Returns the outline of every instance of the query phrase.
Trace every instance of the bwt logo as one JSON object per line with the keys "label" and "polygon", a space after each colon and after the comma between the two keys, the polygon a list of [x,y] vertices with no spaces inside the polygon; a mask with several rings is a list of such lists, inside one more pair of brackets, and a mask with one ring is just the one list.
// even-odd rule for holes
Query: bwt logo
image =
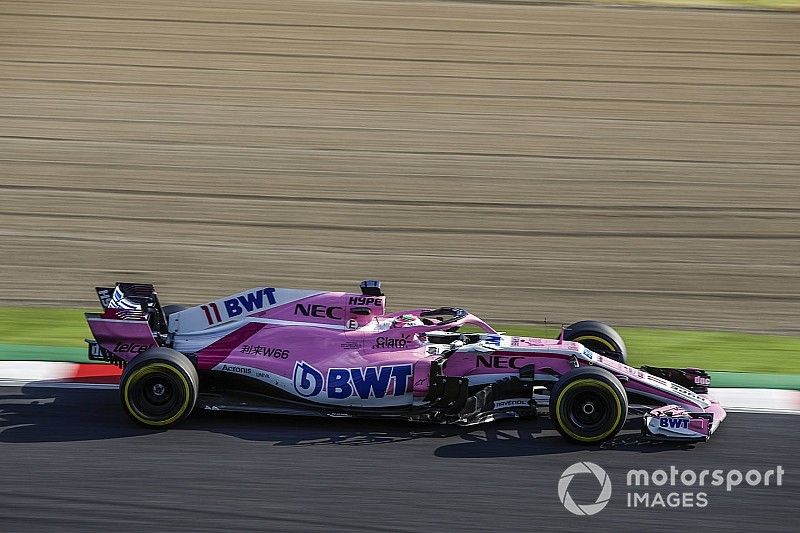
{"label": "bwt logo", "polygon": [[277,302],[274,296],[275,288],[266,288],[258,290],[253,293],[248,293],[244,295],[229,299],[224,301],[225,308],[229,317],[234,317],[242,314],[245,310],[249,313],[264,307],[264,298],[266,297],[269,305],[273,305]]}
{"label": "bwt logo", "polygon": [[324,384],[322,374],[312,366],[303,361],[295,363],[294,374],[294,387],[297,393],[304,397],[309,397],[318,395],[321,391]]}
{"label": "bwt logo", "polygon": [[364,400],[372,398],[384,398],[388,392],[390,384],[394,381],[393,397],[405,395],[408,389],[408,379],[412,374],[412,365],[393,365],[377,367],[353,368],[332,368],[328,370],[326,380],[321,372],[304,361],[295,363],[294,376],[294,387],[297,393],[305,398],[319,395],[324,389],[328,398],[337,400],[346,399],[352,396],[357,396]]}
{"label": "bwt logo", "polygon": [[[566,469],[562,474],[558,484],[558,495],[561,502],[570,513],[581,516],[590,516],[596,514],[606,507],[611,497],[612,489],[610,479],[604,469],[594,463],[586,461],[573,464]],[[592,474],[597,480],[601,487],[601,491],[594,503],[580,505],[575,503],[568,491],[569,486],[573,478],[580,474]]]}
{"label": "bwt logo", "polygon": [[[228,318],[232,318],[241,315],[245,312],[250,313],[265,307],[265,298],[268,305],[273,305],[277,302],[274,295],[276,288],[264,288],[232,298],[224,300],[223,303]],[[200,306],[204,313],[209,325],[223,321],[219,308],[215,302]]]}
{"label": "bwt logo", "polygon": [[663,417],[659,419],[659,423],[660,427],[669,428],[673,428],[677,429],[681,428],[688,429],[690,419],[686,418],[669,418]]}

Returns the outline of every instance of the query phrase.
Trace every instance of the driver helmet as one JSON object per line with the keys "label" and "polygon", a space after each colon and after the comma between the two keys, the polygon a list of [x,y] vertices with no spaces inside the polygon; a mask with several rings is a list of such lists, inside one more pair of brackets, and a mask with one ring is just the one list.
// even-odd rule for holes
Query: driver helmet
{"label": "driver helmet", "polygon": [[392,328],[398,328],[414,326],[423,325],[425,324],[416,316],[412,314],[404,314],[394,319],[392,324]]}

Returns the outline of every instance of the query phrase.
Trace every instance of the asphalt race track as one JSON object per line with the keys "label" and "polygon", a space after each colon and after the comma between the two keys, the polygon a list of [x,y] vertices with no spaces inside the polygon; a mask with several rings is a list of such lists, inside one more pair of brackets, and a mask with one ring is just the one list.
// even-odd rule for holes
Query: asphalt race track
{"label": "asphalt race track", "polygon": [[[693,446],[641,444],[632,432],[605,449],[583,449],[567,444],[543,421],[534,420],[465,429],[395,423],[212,414],[193,415],[183,426],[163,432],[140,429],[129,421],[119,405],[117,390],[0,388],[0,523],[3,531],[212,531],[235,530],[274,531],[527,531],[795,531],[799,493],[796,415],[732,414],[709,443]],[[665,509],[627,509],[625,478],[629,468],[669,469],[672,464],[679,470],[785,468],[782,487],[706,487],[708,508]],[[559,501],[556,488],[563,469],[577,461],[591,461],[606,469],[614,487],[609,505],[594,517],[577,517],[568,513]],[[577,503],[593,503],[600,485],[580,484],[578,476],[569,488]]]}
{"label": "asphalt race track", "polygon": [[436,2],[144,0],[122,5],[116,0],[61,2],[3,0],[0,15],[0,305],[95,306],[92,286],[119,281],[154,281],[166,303],[198,303],[256,285],[350,290],[362,279],[384,279],[392,308],[460,305],[493,320],[560,323],[591,317],[615,324],[798,333],[800,310],[800,186],[800,14],[771,12]]}

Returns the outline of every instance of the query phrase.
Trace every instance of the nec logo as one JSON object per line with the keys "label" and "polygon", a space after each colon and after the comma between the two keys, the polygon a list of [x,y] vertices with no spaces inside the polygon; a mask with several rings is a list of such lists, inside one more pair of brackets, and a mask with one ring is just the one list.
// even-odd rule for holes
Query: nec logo
{"label": "nec logo", "polygon": [[659,423],[660,427],[680,429],[681,428],[688,429],[689,423],[689,418],[660,418]]}
{"label": "nec logo", "polygon": [[354,296],[349,298],[348,305],[358,305],[365,306],[370,305],[379,306],[383,305],[383,297],[358,296]]}
{"label": "nec logo", "polygon": [[486,357],[478,354],[476,367],[494,368],[497,369],[520,369],[523,367],[519,366],[518,361],[526,358],[521,356],[510,356],[494,355]]}
{"label": "nec logo", "polygon": [[333,320],[343,320],[343,307],[335,307],[316,304],[305,305],[301,304],[297,304],[294,311],[294,315],[302,315],[308,317],[325,318]]}

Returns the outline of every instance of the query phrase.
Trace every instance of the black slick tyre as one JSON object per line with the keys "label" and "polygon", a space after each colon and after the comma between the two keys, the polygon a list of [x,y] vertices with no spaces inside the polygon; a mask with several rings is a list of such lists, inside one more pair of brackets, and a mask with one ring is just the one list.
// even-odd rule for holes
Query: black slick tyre
{"label": "black slick tyre", "polygon": [[627,395],[620,381],[608,371],[597,367],[578,367],[561,376],[551,390],[549,406],[550,416],[556,428],[562,436],[573,442],[589,445],[597,444],[612,438],[621,430],[626,420],[628,408]]}
{"label": "black slick tyre", "polygon": [[579,342],[594,352],[618,361],[622,363],[627,363],[627,349],[622,338],[613,328],[599,321],[586,320],[572,324],[565,329],[564,334],[564,340]]}
{"label": "black slick tyre", "polygon": [[125,368],[120,381],[120,398],[124,410],[138,424],[152,428],[164,428],[174,425],[187,417],[193,409],[197,400],[198,390],[198,377],[196,369],[190,360],[180,352],[164,347],[150,349],[135,357]]}

